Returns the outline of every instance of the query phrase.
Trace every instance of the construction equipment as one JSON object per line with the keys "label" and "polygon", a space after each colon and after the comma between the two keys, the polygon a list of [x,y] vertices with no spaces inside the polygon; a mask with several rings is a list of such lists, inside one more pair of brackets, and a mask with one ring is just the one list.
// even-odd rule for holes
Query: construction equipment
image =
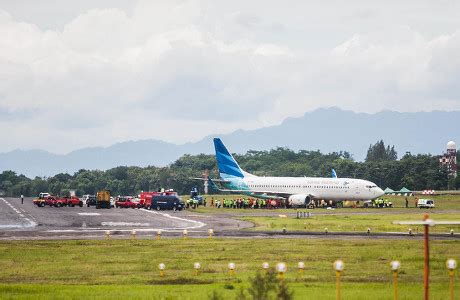
{"label": "construction equipment", "polygon": [[111,208],[110,201],[110,191],[108,190],[100,190],[102,191],[98,191],[96,197],[96,209],[105,208],[109,209]]}

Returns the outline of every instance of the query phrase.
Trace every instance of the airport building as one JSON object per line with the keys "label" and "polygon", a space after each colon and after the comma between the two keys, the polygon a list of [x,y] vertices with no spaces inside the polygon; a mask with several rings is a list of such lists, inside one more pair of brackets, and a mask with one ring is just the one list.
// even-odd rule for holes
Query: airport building
{"label": "airport building", "polygon": [[451,141],[450,140],[447,144],[447,150],[441,157],[440,155],[439,161],[440,165],[447,168],[448,173],[449,177],[453,177],[456,178],[457,176],[457,167],[456,146],[455,142]]}

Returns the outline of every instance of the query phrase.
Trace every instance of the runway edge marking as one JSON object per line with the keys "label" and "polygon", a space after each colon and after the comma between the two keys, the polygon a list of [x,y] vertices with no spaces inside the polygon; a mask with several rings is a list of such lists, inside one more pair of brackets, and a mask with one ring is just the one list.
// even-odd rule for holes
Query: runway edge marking
{"label": "runway edge marking", "polygon": [[24,225],[15,224],[7,225],[0,225],[0,228],[28,228],[37,226],[37,224],[22,214],[22,212],[17,209],[10,203],[3,198],[0,198],[0,199],[19,215],[20,217],[21,218],[28,222],[30,224]]}

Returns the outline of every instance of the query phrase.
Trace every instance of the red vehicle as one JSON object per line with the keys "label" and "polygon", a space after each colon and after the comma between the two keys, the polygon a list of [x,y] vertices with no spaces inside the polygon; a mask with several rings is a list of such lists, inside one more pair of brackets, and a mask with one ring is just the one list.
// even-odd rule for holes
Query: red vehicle
{"label": "red vehicle", "polygon": [[115,207],[118,208],[139,208],[140,206],[139,202],[135,202],[133,201],[133,197],[129,196],[118,196],[116,199],[115,203]]}
{"label": "red vehicle", "polygon": [[68,201],[67,198],[58,198],[54,200],[54,206],[56,207],[60,207],[67,206]]}
{"label": "red vehicle", "polygon": [[33,204],[38,206],[39,207],[44,207],[45,205],[45,201],[47,201],[43,198],[37,198],[33,200]]}
{"label": "red vehicle", "polygon": [[77,206],[77,205],[81,207],[83,207],[83,201],[82,201],[77,197],[73,196],[70,198],[66,198],[67,200],[67,205],[71,207]]}
{"label": "red vehicle", "polygon": [[177,196],[177,192],[173,191],[175,190],[169,189],[171,190],[166,190],[162,192],[141,192],[141,193],[139,197],[140,199],[139,206],[144,208],[149,209],[151,208],[152,197],[162,195],[173,195]]}
{"label": "red vehicle", "polygon": [[33,204],[38,206],[39,207],[44,207],[46,204],[46,199],[51,196],[49,193],[45,193],[43,192],[39,194],[38,198],[37,198],[33,200]]}
{"label": "red vehicle", "polygon": [[56,202],[56,197],[52,196],[47,196],[49,197],[45,197],[44,200],[45,200],[44,205],[47,205],[51,207],[51,206],[55,206]]}

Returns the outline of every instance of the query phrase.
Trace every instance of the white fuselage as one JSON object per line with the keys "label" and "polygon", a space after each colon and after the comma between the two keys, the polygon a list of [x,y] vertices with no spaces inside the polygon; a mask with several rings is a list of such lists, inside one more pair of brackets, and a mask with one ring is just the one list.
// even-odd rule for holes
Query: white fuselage
{"label": "white fuselage", "polygon": [[310,196],[315,199],[334,200],[338,201],[347,200],[368,200],[378,198],[384,194],[383,190],[378,187],[373,183],[369,181],[359,179],[341,178],[326,178],[304,177],[264,177],[250,176],[241,178],[241,188],[246,188],[250,191],[261,193],[267,192],[278,193],[284,193],[294,195],[305,195]]}

